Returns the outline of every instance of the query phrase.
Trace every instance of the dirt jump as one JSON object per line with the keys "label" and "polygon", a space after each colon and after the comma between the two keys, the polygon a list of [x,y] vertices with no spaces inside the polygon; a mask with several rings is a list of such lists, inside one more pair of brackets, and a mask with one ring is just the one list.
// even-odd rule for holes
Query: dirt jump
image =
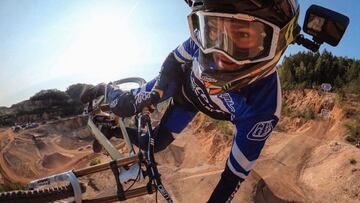
{"label": "dirt jump", "polygon": [[[349,160],[360,160],[360,150],[344,141],[345,131],[342,122],[343,114],[335,107],[330,118],[319,118],[309,121],[290,131],[274,131],[267,143],[254,169],[235,195],[233,202],[252,203],[315,202],[360,202],[360,165],[352,164]],[[93,154],[91,147],[92,137],[86,127],[85,119],[79,118],[73,118],[51,124],[42,125],[37,128],[14,133],[11,129],[0,129],[0,171],[4,182],[19,182],[26,183],[33,179],[73,169],[88,166],[96,156],[102,163],[111,159],[103,153]],[[224,134],[212,124],[202,122],[203,118],[199,115],[194,122],[183,132],[176,136],[176,140],[165,150],[155,156],[161,174],[163,183],[175,202],[206,202],[218,181],[230,150],[232,137]],[[115,183],[112,173],[108,172],[91,175],[82,179],[88,187],[84,197],[90,197],[115,192]],[[128,200],[125,202],[155,202],[155,195],[148,195],[136,199]],[[124,145],[121,140],[113,138],[112,142],[121,151]],[[159,202],[165,202],[159,195]]]}

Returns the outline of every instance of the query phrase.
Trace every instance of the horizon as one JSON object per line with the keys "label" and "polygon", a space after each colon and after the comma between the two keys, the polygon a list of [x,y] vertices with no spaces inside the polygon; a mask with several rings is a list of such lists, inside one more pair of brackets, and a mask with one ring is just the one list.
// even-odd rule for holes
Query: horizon
{"label": "horizon", "polygon": [[[58,89],[64,92],[70,85],[78,83],[97,84],[101,82],[107,82],[131,76],[143,77],[147,80],[154,78],[159,72],[163,61],[170,52],[189,37],[186,15],[191,11],[182,0],[174,3],[163,0],[159,6],[143,0],[131,2],[125,2],[113,0],[103,1],[92,0],[88,1],[44,1],[38,0],[24,1],[2,0],[0,6],[0,40],[4,43],[0,44],[0,65],[2,72],[0,76],[0,107],[9,106],[28,99],[39,91],[47,89]],[[349,27],[338,47],[323,45],[320,52],[326,49],[335,55],[359,60],[360,55],[353,44],[360,44],[357,38],[360,33],[360,28],[356,25],[360,18],[359,13],[355,11],[360,9],[360,3],[353,0],[343,2],[339,0],[328,2],[324,0],[311,1],[311,4],[317,4],[347,15],[350,19]],[[298,46],[290,46],[285,53],[286,56],[292,55],[300,51],[306,51],[306,49]],[[302,25],[306,9],[310,6],[310,2],[300,2],[302,9],[299,24]]]}

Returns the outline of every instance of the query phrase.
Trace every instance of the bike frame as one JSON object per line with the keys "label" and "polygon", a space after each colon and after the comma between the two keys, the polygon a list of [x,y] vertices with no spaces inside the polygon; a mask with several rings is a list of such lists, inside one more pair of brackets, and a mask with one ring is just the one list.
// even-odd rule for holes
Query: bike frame
{"label": "bike frame", "polygon": [[[103,96],[95,101],[90,102],[88,107],[89,113],[88,126],[95,137],[103,147],[113,160],[109,162],[77,170],[74,170],[67,172],[32,181],[29,185],[29,189],[33,189],[40,186],[49,185],[55,182],[67,180],[71,183],[74,193],[74,199],[76,203],[86,202],[87,203],[110,202],[128,199],[154,193],[155,191],[159,191],[166,200],[167,202],[172,203],[173,201],[161,182],[160,175],[157,169],[154,154],[154,145],[153,132],[149,112],[145,110],[137,115],[138,125],[138,136],[141,136],[142,130],[144,127],[149,135],[147,150],[146,149],[143,154],[141,148],[137,154],[136,154],[125,127],[124,120],[112,113],[103,112],[101,109],[105,99]],[[118,191],[112,195],[89,200],[82,200],[82,194],[80,189],[80,184],[77,178],[110,169],[113,171],[117,186]],[[102,126],[97,125],[93,118],[98,115],[108,117],[116,121],[116,125],[113,127],[120,127],[125,142],[129,152],[129,155],[123,155],[117,150],[100,130]],[[124,191],[122,184],[132,176],[134,172],[143,172],[141,168],[142,163],[146,168],[145,175],[149,177],[149,181],[146,186]],[[131,82],[131,79],[125,79],[126,82]],[[123,167],[130,168],[127,170]]]}

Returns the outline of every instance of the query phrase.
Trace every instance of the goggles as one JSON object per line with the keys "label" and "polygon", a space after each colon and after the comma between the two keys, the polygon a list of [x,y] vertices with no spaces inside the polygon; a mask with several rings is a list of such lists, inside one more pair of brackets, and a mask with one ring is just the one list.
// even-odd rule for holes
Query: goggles
{"label": "goggles", "polygon": [[191,36],[193,40],[203,53],[207,54],[216,52],[224,55],[233,62],[240,65],[265,61],[272,59],[275,55],[278,47],[279,37],[281,31],[279,27],[271,23],[259,18],[243,14],[230,14],[210,12],[200,11],[196,11],[187,16],[190,28]]}

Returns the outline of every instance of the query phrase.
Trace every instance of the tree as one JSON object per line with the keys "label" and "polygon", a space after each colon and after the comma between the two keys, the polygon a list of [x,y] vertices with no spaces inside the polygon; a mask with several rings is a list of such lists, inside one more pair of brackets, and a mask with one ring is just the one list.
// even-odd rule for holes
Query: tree
{"label": "tree", "polygon": [[332,84],[334,88],[340,91],[344,91],[350,93],[360,94],[360,60],[349,59],[345,57],[339,57],[335,56],[330,52],[325,49],[322,53],[302,52],[284,58],[283,63],[278,66],[279,74],[282,84],[285,89],[298,88],[314,88],[321,85],[323,83],[328,83]]}
{"label": "tree", "polygon": [[66,93],[56,89],[50,89],[48,90],[42,90],[34,95],[35,96],[30,97],[31,102],[32,101],[47,100],[51,100],[61,102],[65,102],[70,99],[70,96]]}
{"label": "tree", "polygon": [[80,97],[84,90],[89,87],[92,87],[92,85],[87,84],[77,83],[72,85],[67,88],[66,93],[75,101],[80,102]]}

